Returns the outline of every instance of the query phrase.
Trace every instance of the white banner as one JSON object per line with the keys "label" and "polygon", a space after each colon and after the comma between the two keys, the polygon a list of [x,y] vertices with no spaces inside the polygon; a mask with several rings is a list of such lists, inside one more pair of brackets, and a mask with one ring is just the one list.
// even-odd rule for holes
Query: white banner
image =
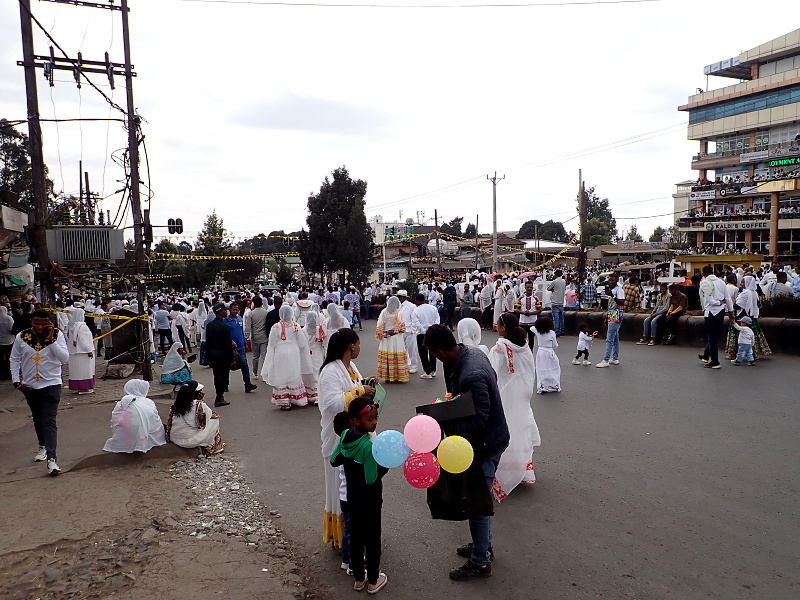
{"label": "white banner", "polygon": [[707,190],[705,191],[690,192],[690,199],[695,200],[712,200],[716,198],[716,190]]}
{"label": "white banner", "polygon": [[769,159],[769,153],[769,150],[759,151],[747,153],[740,154],[740,163],[744,163],[759,162],[764,161]]}

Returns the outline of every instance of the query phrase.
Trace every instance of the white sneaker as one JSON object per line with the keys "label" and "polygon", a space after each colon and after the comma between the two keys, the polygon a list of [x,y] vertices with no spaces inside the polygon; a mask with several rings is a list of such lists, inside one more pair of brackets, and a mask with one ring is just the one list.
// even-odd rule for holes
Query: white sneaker
{"label": "white sneaker", "polygon": [[40,446],[39,445],[37,454],[35,456],[34,461],[37,462],[41,462],[46,460],[47,458],[47,454],[46,447],[42,446]]}
{"label": "white sneaker", "polygon": [[573,365],[580,365],[581,363],[581,361],[577,359],[573,359],[572,362]]}
{"label": "white sneaker", "polygon": [[431,378],[435,378],[437,374],[434,370],[430,375],[431,375]]}
{"label": "white sneaker", "polygon": [[55,460],[51,459],[47,461],[48,474],[52,476],[56,476],[56,475],[60,474],[61,470],[57,464]]}
{"label": "white sneaker", "polygon": [[596,364],[596,367],[599,368],[605,368],[610,366],[610,363],[604,360]]}
{"label": "white sneaker", "polygon": [[592,362],[588,360],[585,360],[581,363],[586,366],[593,364],[592,363]]}
{"label": "white sneaker", "polygon": [[410,375],[411,374],[416,374],[417,372],[417,368],[413,367],[409,370]]}
{"label": "white sneaker", "polygon": [[420,377],[422,379],[432,379],[432,376],[428,374],[423,373]]}
{"label": "white sneaker", "polygon": [[608,362],[612,365],[616,365],[620,364],[620,361],[617,359],[613,359]]}

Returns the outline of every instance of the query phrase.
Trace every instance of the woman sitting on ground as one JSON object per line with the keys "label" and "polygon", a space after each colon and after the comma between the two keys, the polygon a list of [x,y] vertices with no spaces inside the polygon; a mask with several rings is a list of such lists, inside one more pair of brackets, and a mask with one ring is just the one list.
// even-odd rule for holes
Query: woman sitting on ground
{"label": "woman sitting on ground", "polygon": [[222,452],[225,445],[222,441],[219,431],[220,426],[219,415],[210,408],[203,400],[205,395],[203,391],[204,385],[192,380],[183,385],[178,392],[177,397],[170,411],[166,429],[167,440],[181,447],[190,448],[200,447],[203,453],[208,456]]}
{"label": "woman sitting on ground", "polygon": [[150,386],[149,382],[139,379],[132,379],[125,384],[124,389],[125,394],[113,409],[111,420],[112,437],[108,439],[104,446],[103,451],[121,453],[146,452],[154,447],[166,444],[165,430],[155,403],[147,397]]}
{"label": "woman sitting on ground", "polygon": [[186,359],[188,356],[181,343],[175,341],[172,345],[163,362],[161,373],[161,383],[174,385],[186,383],[192,380],[192,370]]}

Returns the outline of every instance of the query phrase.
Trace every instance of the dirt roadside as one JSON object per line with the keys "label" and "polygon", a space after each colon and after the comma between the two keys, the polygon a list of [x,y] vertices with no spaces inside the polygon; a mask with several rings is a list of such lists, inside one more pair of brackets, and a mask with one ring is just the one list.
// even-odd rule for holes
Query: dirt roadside
{"label": "dirt roadside", "polygon": [[[155,449],[145,455],[111,455],[99,453],[96,441],[107,438],[109,415],[124,381],[99,381],[97,394],[77,398],[64,393],[58,421],[67,416],[84,423],[84,435],[69,450],[76,459],[62,462],[63,473],[57,477],[46,477],[40,464],[34,465],[29,455],[36,442],[24,402],[10,390],[0,389],[0,428],[3,450],[24,446],[21,450],[4,453],[0,467],[0,487],[4,516],[0,523],[0,596],[9,600],[91,598],[151,599],[192,598],[202,600],[218,598],[284,600],[319,597],[278,526],[281,516],[262,504],[249,485],[234,456],[225,454],[208,459],[170,445]],[[171,402],[168,397],[157,401],[160,411]],[[76,448],[82,438],[88,441]]]}

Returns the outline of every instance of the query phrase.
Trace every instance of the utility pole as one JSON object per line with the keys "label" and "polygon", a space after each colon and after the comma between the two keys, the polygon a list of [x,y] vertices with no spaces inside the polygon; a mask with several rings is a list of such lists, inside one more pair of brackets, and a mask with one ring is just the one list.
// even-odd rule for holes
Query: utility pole
{"label": "utility pole", "polygon": [[582,177],[582,170],[579,169],[578,211],[579,215],[579,244],[578,269],[579,287],[585,278],[586,260],[586,246],[585,242],[586,218],[585,193]]}
{"label": "utility pole", "polygon": [[480,214],[476,215],[475,234],[475,270],[478,270],[479,257],[478,238],[478,233],[479,215]]}
{"label": "utility pole", "polygon": [[139,133],[139,120],[135,113],[132,87],[133,83],[133,74],[131,60],[130,38],[128,14],[128,0],[121,0],[125,79],[126,85],[128,145],[128,158],[130,170],[130,197],[134,226],[135,257],[137,280],[137,294],[140,319],[137,321],[142,359],[142,378],[146,381],[152,380],[152,371],[147,342],[149,338],[149,322],[140,317],[147,314],[146,274],[147,270],[144,243],[144,224],[142,216],[140,191],[138,139]]}
{"label": "utility pole", "polygon": [[33,237],[28,241],[36,248],[36,257],[39,268],[37,275],[39,280],[43,305],[51,308],[55,306],[55,294],[54,283],[50,275],[50,263],[46,232],[46,223],[48,215],[42,135],[38,102],[38,93],[36,79],[36,69],[30,0],[19,0],[22,38],[23,60],[26,87],[28,128],[34,210]]}
{"label": "utility pole", "polygon": [[441,255],[439,234],[438,217],[438,208],[435,211],[435,234],[437,254],[438,271],[440,277],[442,272],[441,261]]}
{"label": "utility pole", "polygon": [[491,181],[493,185],[493,255],[492,272],[494,273],[498,272],[499,266],[497,251],[498,253],[497,244],[497,212],[496,189],[497,183],[505,178],[505,176],[498,178],[495,171],[494,177],[490,178],[487,173],[487,180]]}
{"label": "utility pole", "polygon": [[538,223],[534,223],[534,233],[535,243],[536,253],[535,251],[537,262],[539,258],[540,246],[538,230]]}

